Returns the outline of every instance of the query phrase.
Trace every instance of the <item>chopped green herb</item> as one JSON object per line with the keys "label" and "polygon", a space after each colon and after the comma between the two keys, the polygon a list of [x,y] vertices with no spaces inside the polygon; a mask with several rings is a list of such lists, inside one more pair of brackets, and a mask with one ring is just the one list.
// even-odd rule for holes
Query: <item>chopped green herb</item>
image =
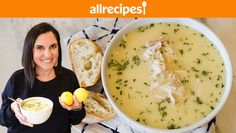
{"label": "chopped green herb", "polygon": [[178,33],[176,32],[180,30],[178,29],[174,29],[174,33]]}
{"label": "chopped green herb", "polygon": [[121,96],[123,92],[123,91],[121,89],[120,94]]}
{"label": "chopped green herb", "polygon": [[210,73],[208,72],[203,70],[202,73],[203,76],[206,76]]}
{"label": "chopped green herb", "polygon": [[169,33],[162,32],[161,34],[163,35],[167,35]]}
{"label": "chopped green herb", "polygon": [[176,129],[181,127],[177,127],[175,124],[171,124],[167,126],[167,129]]}
{"label": "chopped green herb", "polygon": [[140,63],[140,57],[139,59],[138,55],[134,55],[136,56],[133,56],[132,60],[137,67]]}
{"label": "chopped green herb", "polygon": [[138,119],[136,119],[137,122],[141,122],[140,121],[139,117]]}
{"label": "chopped green herb", "polygon": [[195,78],[199,78],[199,75],[197,74],[195,74]]}
{"label": "chopped green herb", "polygon": [[150,27],[150,28],[155,26],[155,24],[151,23],[149,27]]}
{"label": "chopped green herb", "polygon": [[203,56],[205,56],[209,55],[208,51],[207,53],[202,53]]}
{"label": "chopped green herb", "polygon": [[182,82],[181,83],[185,84],[186,83],[190,81],[185,79],[180,81]]}
{"label": "chopped green herb", "polygon": [[213,93],[211,93],[210,95],[212,98],[213,94]]}
{"label": "chopped green herb", "polygon": [[200,64],[201,62],[201,60],[197,58],[198,59],[194,62],[197,64]]}
{"label": "chopped green herb", "polygon": [[203,104],[202,100],[198,97],[196,97],[196,102],[199,104]]}
{"label": "chopped green herb", "polygon": [[140,115],[144,113],[144,111],[142,111],[139,113]]}
{"label": "chopped green herb", "polygon": [[171,101],[169,97],[168,96],[165,100],[169,103],[171,102]]}
{"label": "chopped green herb", "polygon": [[144,85],[149,86],[151,85],[147,83],[145,82],[144,81]]}
{"label": "chopped green herb", "polygon": [[122,75],[122,72],[117,72],[117,75]]}
{"label": "chopped green herb", "polygon": [[217,80],[220,81],[218,80],[222,79],[221,75],[218,75]]}
{"label": "chopped green herb", "polygon": [[162,101],[158,103],[158,109],[162,117],[162,118],[166,116],[167,116],[166,107],[167,106],[164,106],[160,105],[164,102],[166,101]]}
{"label": "chopped green herb", "polygon": [[162,117],[163,117],[167,116],[167,112],[163,111],[165,112],[162,112]]}
{"label": "chopped green herb", "polygon": [[213,110],[214,110],[214,107],[212,106],[209,107]]}
{"label": "chopped green herb", "polygon": [[184,104],[189,100],[187,99],[185,99],[184,102]]}
{"label": "chopped green herb", "polygon": [[183,49],[182,49],[180,50],[179,51],[182,56],[184,53]]}
{"label": "chopped green herb", "polygon": [[197,72],[199,72],[199,70],[198,70],[193,67],[191,67],[192,71]]}
{"label": "chopped green herb", "polygon": [[221,85],[221,88],[225,87],[224,86],[223,82]]}
{"label": "chopped green herb", "polygon": [[219,87],[219,83],[215,84],[215,87],[218,88]]}
{"label": "chopped green herb", "polygon": [[184,42],[184,45],[189,45],[189,43],[188,42]]}
{"label": "chopped green herb", "polygon": [[128,95],[129,100],[131,98],[129,92]]}
{"label": "chopped green herb", "polygon": [[195,91],[194,90],[190,90],[191,95],[195,95]]}
{"label": "chopped green herb", "polygon": [[117,78],[116,83],[120,83],[122,80],[123,79],[118,79]]}
{"label": "chopped green herb", "polygon": [[140,32],[144,32],[147,28],[144,26],[142,26],[138,28],[139,33]]}
{"label": "chopped green herb", "polygon": [[122,40],[119,45],[119,47],[124,48],[125,50],[126,46],[126,41],[124,40]]}
{"label": "chopped green herb", "polygon": [[119,88],[121,87],[116,87],[117,90],[121,89]]}
{"label": "chopped green herb", "polygon": [[140,26],[138,29],[139,32],[144,32],[146,30],[155,26],[152,22],[150,25],[144,26]]}
{"label": "chopped green herb", "polygon": [[112,59],[108,64],[108,68],[114,67],[116,69],[114,70],[122,71],[126,69],[128,64],[129,64],[129,61],[128,60],[124,61],[123,60],[123,64],[121,60],[121,62],[116,61],[118,60]]}

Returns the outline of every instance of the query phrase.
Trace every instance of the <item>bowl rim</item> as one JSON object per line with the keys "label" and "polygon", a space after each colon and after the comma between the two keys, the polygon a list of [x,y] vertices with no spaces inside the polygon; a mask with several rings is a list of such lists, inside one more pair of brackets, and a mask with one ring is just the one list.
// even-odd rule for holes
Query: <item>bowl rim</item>
{"label": "bowl rim", "polygon": [[[35,97],[31,97],[24,99],[20,105],[20,109],[24,111],[34,113],[38,113],[48,111],[52,109],[53,108],[53,104],[52,100],[48,99],[50,98],[42,97],[37,97],[39,96]],[[49,108],[37,111],[32,111],[26,110],[21,106],[27,101],[28,101],[33,99],[38,99],[46,101],[50,104],[50,107]]]}
{"label": "bowl rim", "polygon": [[[189,18],[140,18],[142,19],[137,19],[127,24],[121,29],[116,33],[106,48],[102,62],[102,67],[101,72],[102,82],[106,95],[112,106],[120,118],[124,119],[126,123],[138,129],[150,132],[173,132],[177,133],[180,132],[184,132],[192,130],[204,125],[205,124],[215,117],[216,114],[218,113],[225,103],[228,97],[231,90],[232,82],[232,65],[227,51],[220,39],[216,36],[214,32],[211,31],[208,27],[201,23],[196,20]],[[105,72],[109,51],[114,47],[115,43],[119,38],[121,36],[125,33],[139,27],[139,26],[148,24],[153,23],[158,23],[160,22],[172,22],[182,24],[187,26],[198,31],[199,32],[204,34],[209,40],[213,42],[213,44],[223,60],[226,72],[224,91],[224,92],[219,102],[216,106],[207,116],[196,122],[188,126],[183,127],[178,129],[170,129],[172,130],[166,129],[156,128],[144,125],[135,121],[119,109],[115,102],[112,98],[109,92],[106,81]]]}

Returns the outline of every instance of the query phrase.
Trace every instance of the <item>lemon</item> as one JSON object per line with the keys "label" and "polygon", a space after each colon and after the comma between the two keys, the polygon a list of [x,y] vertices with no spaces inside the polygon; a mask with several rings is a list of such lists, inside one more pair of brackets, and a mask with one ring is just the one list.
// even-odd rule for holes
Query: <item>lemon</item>
{"label": "lemon", "polygon": [[62,93],[61,96],[61,100],[64,104],[68,105],[72,105],[73,103],[73,96],[71,92],[67,91],[66,91]]}
{"label": "lemon", "polygon": [[86,89],[82,88],[79,88],[75,90],[73,94],[74,94],[79,102],[82,102],[86,100],[88,96],[88,91]]}

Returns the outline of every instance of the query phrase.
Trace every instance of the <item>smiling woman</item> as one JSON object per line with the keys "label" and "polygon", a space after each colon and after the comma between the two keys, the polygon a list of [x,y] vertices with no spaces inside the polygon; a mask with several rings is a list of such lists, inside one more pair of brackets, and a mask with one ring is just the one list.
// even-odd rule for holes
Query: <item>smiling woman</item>
{"label": "smiling woman", "polygon": [[[75,89],[79,88],[79,84],[75,75],[72,71],[65,68],[61,66],[61,60],[62,55],[61,50],[60,38],[59,34],[55,28],[51,25],[47,23],[40,23],[32,28],[28,33],[25,39],[22,58],[22,64],[24,68],[16,71],[13,74],[8,81],[6,86],[2,94],[2,104],[0,112],[0,124],[4,126],[8,127],[8,133],[17,132],[31,133],[34,132],[54,132],[61,133],[70,132],[71,124],[76,124],[80,123],[85,116],[85,112],[84,105],[75,98],[73,104],[69,106],[60,103],[58,98],[62,92],[67,91],[73,92]],[[34,125],[28,121],[22,113],[19,108],[21,100],[30,97],[34,97],[36,96],[41,97],[45,97],[49,99],[53,102],[53,110],[51,115],[47,121],[43,123],[38,125]],[[18,101],[13,102],[6,97],[12,97]],[[80,108],[80,110],[72,110]]]}

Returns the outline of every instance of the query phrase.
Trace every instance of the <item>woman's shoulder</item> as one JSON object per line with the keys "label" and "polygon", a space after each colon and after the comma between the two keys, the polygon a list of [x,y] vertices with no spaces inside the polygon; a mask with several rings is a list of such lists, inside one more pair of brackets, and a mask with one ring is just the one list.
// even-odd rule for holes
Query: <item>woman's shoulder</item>
{"label": "woman's shoulder", "polygon": [[24,69],[18,69],[20,70],[15,70],[17,71],[13,72],[12,77],[21,78],[19,77],[23,78],[24,76]]}
{"label": "woman's shoulder", "polygon": [[24,70],[25,69],[20,69],[18,70],[17,70],[14,72],[13,73],[10,77],[8,81],[8,84],[15,84],[16,82],[19,83],[23,83],[24,79],[25,79]]}
{"label": "woman's shoulder", "polygon": [[62,68],[62,72],[64,76],[67,76],[72,77],[70,76],[74,77],[75,75],[75,73],[71,70],[67,68],[63,67]]}
{"label": "woman's shoulder", "polygon": [[73,74],[75,73],[71,70],[67,68],[63,67],[62,68],[62,72],[66,74]]}

